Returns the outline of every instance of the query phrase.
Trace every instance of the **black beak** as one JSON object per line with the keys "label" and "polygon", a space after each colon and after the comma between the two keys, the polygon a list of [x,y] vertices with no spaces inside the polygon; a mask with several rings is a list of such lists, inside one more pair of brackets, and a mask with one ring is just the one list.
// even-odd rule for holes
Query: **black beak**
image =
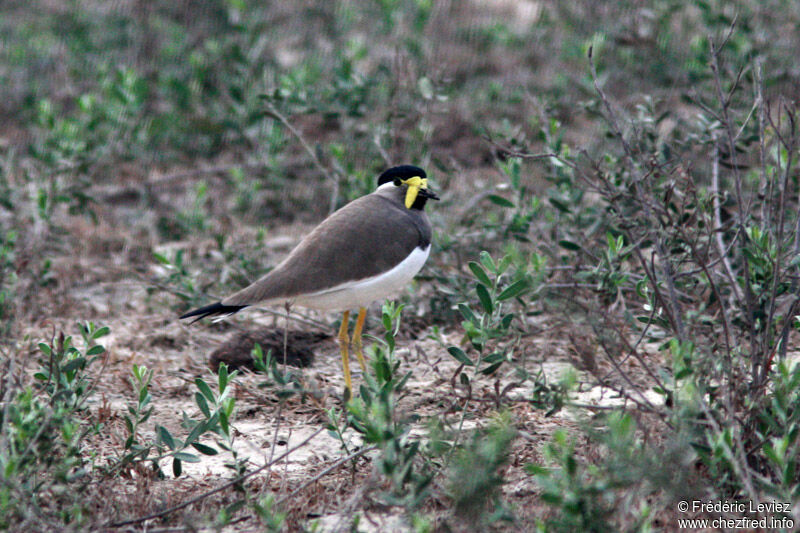
{"label": "black beak", "polygon": [[419,195],[425,198],[435,200],[440,200],[440,198],[431,190],[427,188],[421,188],[419,191],[418,195]]}

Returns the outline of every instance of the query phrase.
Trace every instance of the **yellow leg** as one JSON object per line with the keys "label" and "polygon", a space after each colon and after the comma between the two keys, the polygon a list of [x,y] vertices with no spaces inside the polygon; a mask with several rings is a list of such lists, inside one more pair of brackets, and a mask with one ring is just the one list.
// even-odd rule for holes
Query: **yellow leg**
{"label": "yellow leg", "polygon": [[349,311],[345,311],[339,331],[338,338],[342,360],[342,365],[345,379],[346,387],[345,397],[347,398],[351,393],[352,389],[348,350],[349,340],[348,332],[349,324]]}
{"label": "yellow leg", "polygon": [[367,372],[365,359],[363,354],[362,337],[362,330],[364,325],[366,314],[366,308],[360,307],[352,339],[353,347],[356,353],[361,368],[364,373]]}

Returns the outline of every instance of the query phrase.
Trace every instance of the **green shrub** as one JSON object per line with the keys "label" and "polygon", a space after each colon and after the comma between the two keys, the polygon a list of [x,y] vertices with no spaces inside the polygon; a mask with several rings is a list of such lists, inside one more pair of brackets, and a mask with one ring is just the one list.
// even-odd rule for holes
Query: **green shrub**
{"label": "green shrub", "polygon": [[509,460],[510,448],[516,433],[508,414],[502,414],[493,418],[487,428],[474,431],[466,444],[460,449],[456,451],[448,471],[448,492],[453,501],[455,515],[469,525],[480,524],[480,528],[487,528],[491,524],[501,519],[510,520],[514,518],[501,500],[500,490],[505,481],[501,470]]}
{"label": "green shrub", "polygon": [[49,341],[40,343],[39,370],[33,375],[38,383],[34,386],[14,385],[17,375],[6,381],[12,387],[2,391],[6,401],[4,409],[0,410],[0,504],[0,524],[3,528],[38,527],[44,524],[78,527],[84,522],[86,510],[81,495],[86,483],[88,458],[85,450],[87,438],[103,428],[89,423],[84,413],[86,401],[90,398],[97,377],[89,371],[106,349],[96,341],[109,333],[109,327],[98,327],[89,322],[80,326],[83,347],[74,346],[72,337],[60,333]]}

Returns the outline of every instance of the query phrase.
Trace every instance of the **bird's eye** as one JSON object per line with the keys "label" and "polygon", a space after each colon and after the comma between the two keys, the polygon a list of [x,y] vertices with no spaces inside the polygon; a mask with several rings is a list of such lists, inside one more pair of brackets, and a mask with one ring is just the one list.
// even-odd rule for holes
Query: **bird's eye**
{"label": "bird's eye", "polygon": [[399,178],[395,178],[393,182],[395,186],[400,186],[402,182],[401,181]]}

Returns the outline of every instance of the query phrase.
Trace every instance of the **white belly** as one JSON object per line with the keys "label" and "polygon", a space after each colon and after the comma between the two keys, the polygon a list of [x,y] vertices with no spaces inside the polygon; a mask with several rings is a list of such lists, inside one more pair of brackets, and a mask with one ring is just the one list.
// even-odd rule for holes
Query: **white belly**
{"label": "white belly", "polygon": [[396,292],[409,283],[420,270],[428,258],[430,251],[430,245],[424,249],[415,248],[407,258],[390,270],[376,276],[342,284],[335,287],[314,293],[297,297],[291,303],[302,307],[323,310],[347,310],[366,306],[375,300],[382,300]]}

